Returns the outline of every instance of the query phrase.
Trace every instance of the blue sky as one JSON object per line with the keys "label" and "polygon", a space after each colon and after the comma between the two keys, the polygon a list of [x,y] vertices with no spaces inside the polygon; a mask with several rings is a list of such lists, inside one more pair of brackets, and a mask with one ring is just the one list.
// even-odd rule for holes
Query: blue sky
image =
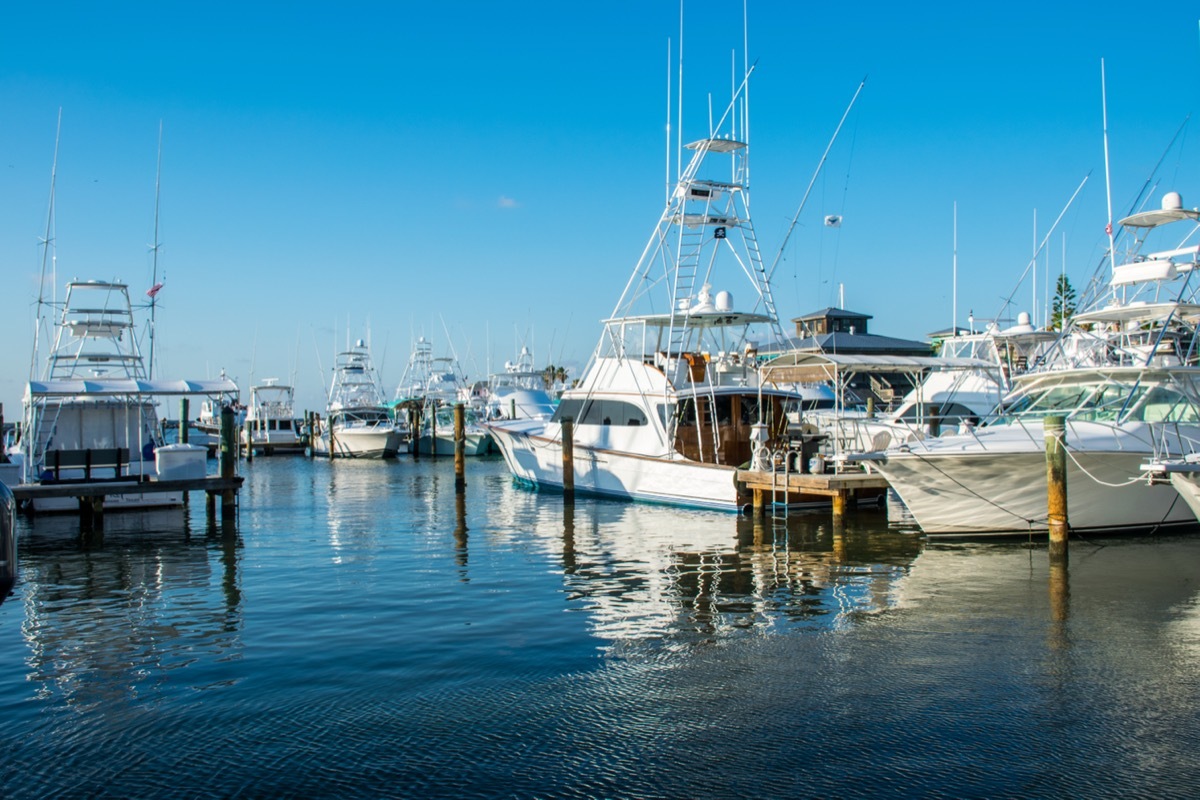
{"label": "blue sky", "polygon": [[[678,54],[679,2],[447,2],[433,3],[28,3],[6,7],[0,31],[0,256],[4,271],[0,395],[7,420],[17,419],[27,376],[57,115],[63,109],[56,200],[58,280],[123,278],[138,297],[151,284],[158,129],[163,125],[159,269],[167,274],[159,308],[158,371],[165,377],[210,377],[223,368],[247,388],[252,377],[295,378],[300,409],[321,409],[335,342],[368,334],[389,393],[400,378],[414,336],[427,335],[440,355],[455,350],[470,376],[481,379],[527,343],[540,363],[583,364],[657,220],[663,200],[668,40]],[[1014,291],[1018,310],[1030,310],[1035,291],[1019,281],[1035,247],[1086,175],[1091,176],[1057,229],[1038,270],[1065,271],[1078,288],[1091,276],[1104,247],[1105,191],[1099,63],[1106,64],[1113,205],[1126,208],[1197,101],[1200,10],[1189,4],[1160,4],[1145,13],[1111,1],[1068,12],[1036,4],[750,2],[752,211],[765,256],[773,260],[829,138],[861,79],[868,80],[821,173],[775,275],[776,304],[786,319],[837,303],[840,285],[848,308],[874,315],[873,332],[916,339],[952,323],[953,209],[957,202],[958,319],[994,317]],[[733,60],[742,61],[742,3],[689,0],[684,7],[684,137],[697,138],[707,130],[707,96],[728,97]],[[1200,205],[1193,122],[1163,163],[1155,196],[1178,189],[1188,207]],[[840,229],[820,224],[831,212],[844,216]]]}

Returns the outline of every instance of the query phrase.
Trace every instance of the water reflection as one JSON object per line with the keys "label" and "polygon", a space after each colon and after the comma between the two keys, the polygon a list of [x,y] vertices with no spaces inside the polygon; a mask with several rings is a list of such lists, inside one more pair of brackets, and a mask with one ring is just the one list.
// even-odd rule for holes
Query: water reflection
{"label": "water reflection", "polygon": [[542,496],[533,533],[544,546],[560,553],[563,584],[572,609],[586,613],[591,634],[610,643],[666,638],[693,640],[801,627],[835,629],[894,605],[895,586],[921,550],[920,539],[888,533],[884,510],[859,510],[835,526],[828,513],[757,519],[718,513],[603,501],[570,501]]}
{"label": "water reflection", "polygon": [[[175,509],[107,516],[103,539],[80,537],[77,517],[38,517],[21,521],[22,561],[18,594],[25,610],[21,633],[29,649],[27,680],[35,685],[34,696],[81,710],[123,705],[134,699],[145,700],[169,690],[169,674],[183,668],[193,673],[189,688],[202,689],[225,680],[209,672],[213,666],[238,656],[241,647],[242,603],[238,565],[240,543],[234,521],[208,523],[201,537],[194,537],[187,510]],[[220,592],[213,592],[213,581],[219,582]]]}

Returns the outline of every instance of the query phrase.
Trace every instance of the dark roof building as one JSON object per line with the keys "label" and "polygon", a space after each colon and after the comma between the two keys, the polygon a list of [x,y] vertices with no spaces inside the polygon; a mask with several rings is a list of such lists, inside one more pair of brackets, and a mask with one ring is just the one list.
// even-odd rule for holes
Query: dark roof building
{"label": "dark roof building", "polygon": [[814,352],[862,355],[932,356],[933,350],[929,343],[871,334],[868,329],[869,315],[831,307],[792,319],[797,334],[787,339],[780,347],[771,349],[777,352]]}

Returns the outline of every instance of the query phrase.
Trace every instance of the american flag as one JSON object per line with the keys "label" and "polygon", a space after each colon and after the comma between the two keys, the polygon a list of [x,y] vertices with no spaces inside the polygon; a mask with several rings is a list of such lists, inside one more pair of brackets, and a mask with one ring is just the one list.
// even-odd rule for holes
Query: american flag
{"label": "american flag", "polygon": [[158,282],[146,291],[146,295],[151,298],[154,298],[164,286],[164,282]]}

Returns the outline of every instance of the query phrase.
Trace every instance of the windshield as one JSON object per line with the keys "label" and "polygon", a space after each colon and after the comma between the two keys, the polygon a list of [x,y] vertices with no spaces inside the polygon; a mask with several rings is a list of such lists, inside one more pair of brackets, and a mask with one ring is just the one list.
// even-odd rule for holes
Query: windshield
{"label": "windshield", "polygon": [[1075,420],[1110,422],[1137,421],[1158,422],[1162,421],[1189,422],[1200,421],[1200,413],[1192,399],[1175,386],[1109,379],[1102,382],[1075,383],[1046,387],[1034,387],[1015,398],[1005,406],[1004,413],[1006,418],[1040,418],[1052,414],[1060,414]]}

